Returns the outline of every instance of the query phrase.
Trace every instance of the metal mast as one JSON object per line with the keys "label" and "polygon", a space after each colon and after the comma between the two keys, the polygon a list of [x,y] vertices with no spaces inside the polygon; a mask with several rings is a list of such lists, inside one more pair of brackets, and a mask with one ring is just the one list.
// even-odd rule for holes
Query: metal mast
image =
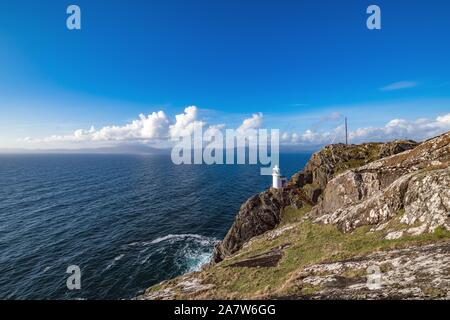
{"label": "metal mast", "polygon": [[348,134],[347,121],[347,117],[345,117],[345,142],[347,146],[348,144]]}

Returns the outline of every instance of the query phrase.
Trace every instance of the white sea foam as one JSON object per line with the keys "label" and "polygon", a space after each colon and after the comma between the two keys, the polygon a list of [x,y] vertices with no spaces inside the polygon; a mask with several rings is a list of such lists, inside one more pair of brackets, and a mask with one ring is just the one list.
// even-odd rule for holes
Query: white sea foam
{"label": "white sea foam", "polygon": [[121,260],[124,256],[124,254],[119,254],[121,255],[116,256],[111,263],[109,263],[107,267],[104,269],[106,270],[110,269],[113,265],[114,266],[117,261]]}
{"label": "white sea foam", "polygon": [[122,259],[124,256],[124,254],[122,254],[120,255],[115,257],[114,260],[114,261],[118,261]]}
{"label": "white sea foam", "polygon": [[212,238],[196,234],[168,234],[170,235],[163,236],[151,241],[151,244],[155,244],[164,241],[168,241],[172,242],[182,240],[188,239],[192,239],[200,241],[201,243],[206,245],[210,244],[215,241],[218,241],[214,238]]}
{"label": "white sea foam", "polygon": [[200,271],[203,265],[207,264],[211,260],[212,254],[211,252],[194,252],[190,253],[186,253],[185,257],[186,261],[186,272],[191,272]]}
{"label": "white sea foam", "polygon": [[[215,238],[196,234],[169,234],[155,239],[149,242],[142,242],[141,245],[157,244],[165,242],[171,246],[173,245],[177,245],[177,254],[175,263],[179,268],[185,272],[199,271],[203,265],[209,262],[212,256],[212,252],[214,245],[219,241]],[[141,264],[145,264],[149,259],[151,255],[147,255],[141,262]]]}

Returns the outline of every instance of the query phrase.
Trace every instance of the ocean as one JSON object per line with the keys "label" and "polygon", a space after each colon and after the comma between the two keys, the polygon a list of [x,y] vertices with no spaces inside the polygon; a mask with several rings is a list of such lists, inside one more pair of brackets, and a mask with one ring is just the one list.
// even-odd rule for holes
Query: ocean
{"label": "ocean", "polygon": [[[224,237],[241,205],[247,198],[271,186],[271,176],[260,176],[259,165],[173,165],[168,155],[56,155],[0,155],[0,299],[129,299],[141,294],[149,286],[184,273],[197,270],[210,259],[215,243]],[[279,157],[282,173],[289,176],[303,168],[311,154],[283,154]],[[69,276],[66,272],[69,265],[78,265],[81,271],[81,290],[67,290],[66,281]]]}

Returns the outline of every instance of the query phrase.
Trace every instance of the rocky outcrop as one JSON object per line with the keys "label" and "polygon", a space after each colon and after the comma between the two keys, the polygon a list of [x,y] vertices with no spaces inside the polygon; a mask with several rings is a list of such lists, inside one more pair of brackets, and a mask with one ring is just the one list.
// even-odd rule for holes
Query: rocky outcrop
{"label": "rocky outcrop", "polygon": [[450,299],[450,242],[442,244],[435,244],[423,246],[413,246],[409,248],[380,252],[347,260],[330,263],[316,264],[306,267],[291,281],[291,285],[321,288],[312,294],[305,296],[288,296],[283,298],[334,299],[445,299]]}
{"label": "rocky outcrop", "polygon": [[323,195],[323,199],[310,213],[310,217],[317,217],[315,221],[323,223],[336,225],[344,232],[349,232],[360,226],[379,224],[388,221],[404,209],[405,217],[401,220],[410,225],[421,224],[415,228],[408,229],[408,233],[432,232],[441,225],[450,231],[450,170],[449,166],[450,156],[450,134],[445,134],[434,139],[424,142],[414,149],[378,160],[357,168],[346,171],[328,182]]}
{"label": "rocky outcrop", "polygon": [[408,141],[381,144],[377,143],[354,146],[337,145],[329,146],[314,155],[303,170],[294,176],[286,187],[280,190],[267,190],[247,200],[242,206],[231,228],[222,242],[216,246],[213,263],[204,267],[202,271],[191,273],[166,281],[148,289],[141,299],[450,299],[450,132],[418,144]]}
{"label": "rocky outcrop", "polygon": [[[338,261],[313,264],[299,270],[292,275],[286,284],[287,292],[294,291],[290,294],[270,294],[263,298],[274,299],[307,299],[311,300],[340,299],[450,299],[450,242],[445,242],[419,246],[411,246],[407,248],[388,250]],[[211,295],[212,290],[218,290],[217,286],[208,282],[208,278],[203,278],[198,274],[192,273],[182,276],[176,281],[159,290],[149,291],[137,299],[153,300],[185,298],[215,299],[224,297]],[[230,268],[242,267],[246,268],[253,267],[243,261],[243,266],[231,265]]]}
{"label": "rocky outcrop", "polygon": [[280,223],[281,213],[282,209],[289,206],[296,208],[300,208],[306,204],[311,204],[311,201],[298,189],[288,187],[281,190],[271,189],[256,195],[249,199],[242,205],[238,214],[231,228],[226,235],[222,242],[215,246],[213,257],[213,262],[220,262],[225,257],[234,253],[240,249],[245,242],[256,236],[264,233],[275,228]]}
{"label": "rocky outcrop", "polygon": [[312,185],[311,191],[318,190],[323,190],[329,181],[337,174],[346,170],[363,165],[382,158],[400,153],[404,151],[412,149],[418,145],[416,142],[408,140],[406,141],[397,141],[385,143],[366,143],[359,145],[355,145],[335,144],[326,146],[320,151],[313,154],[303,170],[294,175],[291,180],[292,184],[300,188],[303,188],[308,185]]}
{"label": "rocky outcrop", "polygon": [[300,208],[306,205],[313,205],[317,203],[326,185],[337,173],[381,158],[385,156],[399,153],[413,148],[418,144],[413,141],[396,141],[387,143],[367,143],[359,145],[348,145],[342,144],[330,145],[313,155],[303,170],[293,176],[287,187],[280,190],[267,190],[247,200],[242,206],[232,226],[223,240],[215,247],[212,262],[216,263],[239,250],[245,242],[256,236],[273,229],[279,224],[281,212],[286,207]]}
{"label": "rocky outcrop", "polygon": [[285,248],[289,247],[290,244],[287,244],[274,248],[272,250],[256,255],[229,265],[229,267],[272,267],[277,266],[279,262],[283,255],[283,252]]}
{"label": "rocky outcrop", "polygon": [[192,273],[183,276],[173,287],[147,293],[136,298],[138,300],[162,300],[175,299],[178,294],[188,295],[192,295],[204,292],[214,287],[214,285],[210,284],[203,284],[198,278],[192,277]]}

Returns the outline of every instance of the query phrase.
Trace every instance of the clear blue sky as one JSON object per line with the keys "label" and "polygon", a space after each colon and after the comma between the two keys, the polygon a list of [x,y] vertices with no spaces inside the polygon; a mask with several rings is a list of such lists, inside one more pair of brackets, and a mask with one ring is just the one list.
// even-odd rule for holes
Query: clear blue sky
{"label": "clear blue sky", "polygon": [[[157,0],[101,1],[97,0],[43,1],[3,0],[0,6],[0,146],[14,146],[20,137],[70,133],[74,129],[126,124],[139,114],[162,110],[172,117],[189,105],[214,111],[209,121],[236,124],[253,113],[262,112],[267,125],[305,130],[314,125],[314,120],[334,111],[349,115],[355,127],[380,126],[394,118],[414,120],[423,117],[431,119],[450,112],[450,0],[419,1],[311,0],[272,1],[266,0]],[[69,4],[80,5],[82,13],[82,31],[69,31],[66,27],[66,9]],[[382,12],[382,30],[369,31],[366,27],[366,8],[371,4],[380,5]]]}

